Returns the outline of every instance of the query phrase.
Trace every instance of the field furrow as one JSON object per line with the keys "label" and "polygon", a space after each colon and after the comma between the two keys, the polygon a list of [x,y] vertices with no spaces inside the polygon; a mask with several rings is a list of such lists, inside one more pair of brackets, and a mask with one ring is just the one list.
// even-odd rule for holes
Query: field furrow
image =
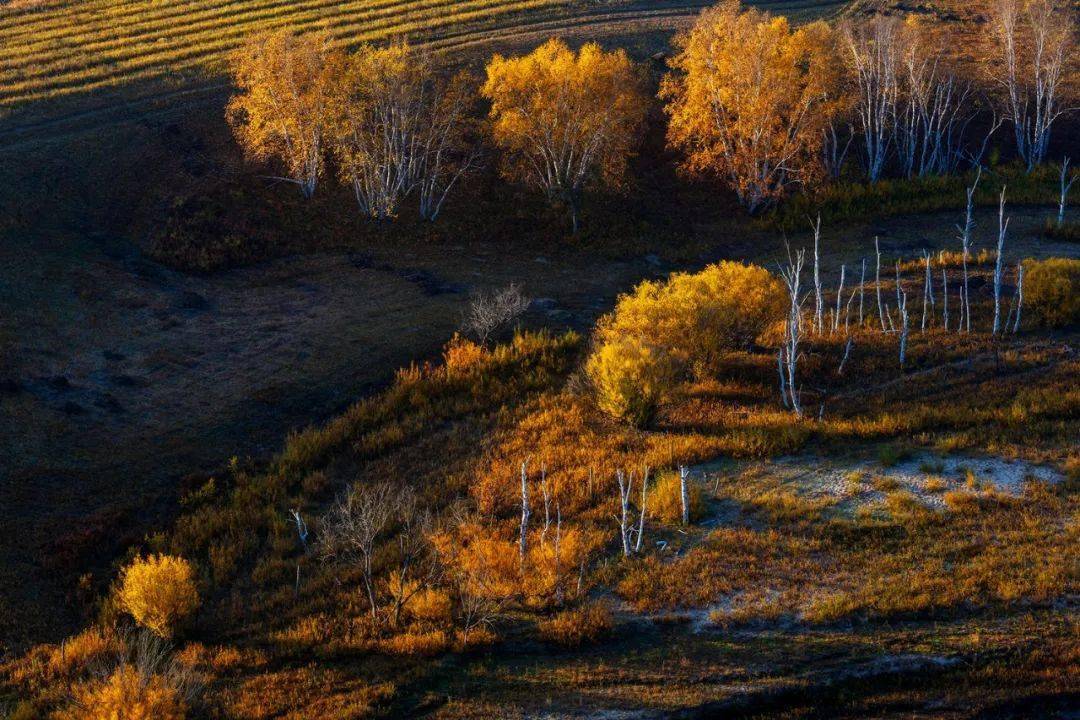
{"label": "field furrow", "polygon": [[[443,49],[483,45],[489,37],[507,40],[532,38],[541,33],[556,34],[564,28],[625,22],[630,29],[637,22],[651,28],[669,27],[660,18],[688,15],[706,3],[687,0],[595,4],[577,0],[349,0],[340,3],[332,0],[236,0],[163,3],[158,0],[86,0],[82,2],[59,2],[34,9],[0,11],[0,45],[6,49],[0,60],[0,107],[14,107],[41,99],[68,96],[151,79],[220,72],[227,57],[253,32],[290,26],[300,31],[326,29],[343,47],[399,35]],[[797,15],[827,11],[841,4],[836,0],[764,0],[755,4],[774,11]],[[620,18],[617,13],[632,13]]]}

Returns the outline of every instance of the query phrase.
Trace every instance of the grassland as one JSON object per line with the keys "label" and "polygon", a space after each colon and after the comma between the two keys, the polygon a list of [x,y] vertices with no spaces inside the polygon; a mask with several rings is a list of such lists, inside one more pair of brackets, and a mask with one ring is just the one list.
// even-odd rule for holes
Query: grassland
{"label": "grassland", "polygon": [[[404,36],[418,43],[434,42],[436,47],[449,51],[489,40],[503,41],[536,33],[553,35],[585,29],[590,24],[614,24],[621,32],[632,34],[636,26],[648,27],[691,16],[706,3],[696,0],[660,3],[635,0],[598,5],[578,0],[352,0],[348,2],[260,0],[193,1],[180,4],[162,3],[155,0],[88,0],[84,2],[50,2],[0,9],[0,44],[6,51],[0,62],[0,107],[18,106],[29,101],[87,93],[121,84],[164,78],[173,84],[186,78],[211,77],[221,74],[227,57],[250,33],[289,26],[297,31],[327,30],[341,46]],[[789,14],[816,13],[834,9],[844,3],[828,0],[766,0],[756,4]]]}

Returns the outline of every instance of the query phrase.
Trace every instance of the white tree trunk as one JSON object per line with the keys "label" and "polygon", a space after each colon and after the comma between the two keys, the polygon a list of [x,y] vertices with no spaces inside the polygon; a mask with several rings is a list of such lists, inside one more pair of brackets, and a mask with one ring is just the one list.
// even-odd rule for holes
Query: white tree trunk
{"label": "white tree trunk", "polygon": [[994,315],[992,332],[995,336],[999,334],[1000,326],[1000,304],[1004,246],[1009,222],[1005,217],[1005,188],[1002,188],[999,209],[999,230],[994,275]]}

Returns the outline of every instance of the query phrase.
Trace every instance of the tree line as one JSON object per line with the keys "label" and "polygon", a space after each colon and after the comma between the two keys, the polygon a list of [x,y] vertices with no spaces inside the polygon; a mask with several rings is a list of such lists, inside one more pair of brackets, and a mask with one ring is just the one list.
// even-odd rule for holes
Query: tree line
{"label": "tree line", "polygon": [[[1062,0],[991,0],[978,31],[986,51],[979,79],[945,51],[951,39],[916,17],[878,16],[793,27],[787,19],[725,0],[702,12],[692,29],[678,37],[658,94],[668,120],[667,142],[680,156],[681,169],[693,176],[719,178],[751,213],[768,208],[795,189],[811,190],[846,174],[872,183],[886,176],[910,178],[946,174],[981,166],[993,133],[1008,124],[1015,154],[1029,171],[1047,160],[1053,127],[1068,110],[1066,93],[1077,33],[1074,13]],[[384,47],[365,45],[350,53],[334,48],[327,34],[296,35],[283,30],[251,38],[230,66],[237,89],[228,106],[227,117],[249,158],[280,163],[280,179],[297,185],[308,198],[331,169],[353,191],[361,213],[375,219],[393,218],[409,200],[425,220],[436,220],[448,196],[480,162],[483,147],[497,149],[503,178],[530,185],[567,210],[576,232],[582,196],[590,188],[618,188],[626,178],[628,162],[638,147],[650,104],[644,74],[621,49],[607,51],[590,42],[576,51],[554,38],[524,56],[492,56],[481,80],[465,71],[442,75],[429,55],[401,40]]]}

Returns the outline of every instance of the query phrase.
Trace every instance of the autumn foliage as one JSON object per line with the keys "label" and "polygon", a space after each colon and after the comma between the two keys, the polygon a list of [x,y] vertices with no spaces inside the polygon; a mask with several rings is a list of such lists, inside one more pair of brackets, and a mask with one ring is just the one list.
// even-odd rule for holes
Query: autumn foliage
{"label": "autumn foliage", "polygon": [[198,608],[199,598],[195,583],[195,574],[192,565],[182,558],[166,555],[152,555],[145,558],[138,558],[121,572],[118,596],[119,605],[141,625],[161,637],[170,637],[182,621]]}
{"label": "autumn foliage", "polygon": [[829,25],[819,21],[793,30],[785,17],[775,17],[754,9],[741,10],[738,0],[727,0],[703,12],[691,31],[677,39],[678,53],[672,60],[674,71],[664,79],[661,90],[670,119],[668,138],[670,145],[685,152],[684,168],[692,173],[720,176],[752,213],[777,200],[795,183],[809,184],[821,174],[820,152],[826,123],[842,108],[841,85],[843,66]]}
{"label": "autumn foliage", "polygon": [[253,36],[235,55],[230,68],[238,91],[230,100],[227,115],[236,137],[248,156],[257,160],[277,159],[285,169],[287,180],[298,185],[306,198],[312,195],[323,172],[328,120],[328,105],[333,53],[329,50],[329,37],[322,34],[295,35],[286,29]]}
{"label": "autumn foliage", "polygon": [[121,718],[125,720],[183,720],[187,715],[187,705],[181,693],[162,676],[142,673],[132,665],[122,665],[103,681],[79,686],[74,693],[75,697],[72,706],[56,714],[56,720],[113,720]]}
{"label": "autumn foliage", "polygon": [[480,92],[492,103],[489,116],[493,142],[506,153],[504,167],[507,177],[540,187],[551,200],[561,201],[569,208],[576,231],[581,192],[590,183],[606,186],[619,186],[627,170],[627,160],[637,145],[646,107],[638,75],[624,50],[605,52],[598,44],[588,43],[575,53],[560,40],[552,39],[526,56],[506,58],[497,54],[488,64],[486,81]]}
{"label": "autumn foliage", "polygon": [[587,363],[586,371],[596,391],[599,408],[613,416],[640,427],[647,424],[679,378],[691,370],[700,376],[717,371],[721,358],[731,351],[750,345],[768,326],[782,315],[783,295],[778,279],[759,266],[723,261],[696,273],[675,273],[665,282],[644,281],[628,294],[620,297],[613,312],[599,322],[596,333],[596,346]]}

